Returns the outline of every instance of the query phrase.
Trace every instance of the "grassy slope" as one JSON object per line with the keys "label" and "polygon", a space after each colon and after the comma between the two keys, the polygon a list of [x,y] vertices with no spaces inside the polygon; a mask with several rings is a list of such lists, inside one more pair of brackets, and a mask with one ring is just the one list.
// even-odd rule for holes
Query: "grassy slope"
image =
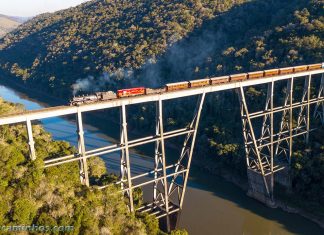
{"label": "grassy slope", "polygon": [[0,38],[4,36],[4,35],[18,27],[20,24],[21,23],[9,17],[4,15],[0,15]]}

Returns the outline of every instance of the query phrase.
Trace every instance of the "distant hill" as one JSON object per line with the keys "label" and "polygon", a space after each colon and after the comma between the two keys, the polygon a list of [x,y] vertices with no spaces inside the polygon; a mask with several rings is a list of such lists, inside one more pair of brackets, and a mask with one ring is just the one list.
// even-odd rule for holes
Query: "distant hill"
{"label": "distant hill", "polygon": [[9,18],[17,22],[22,23],[23,23],[33,18],[33,16],[29,17],[15,16],[6,16]]}
{"label": "distant hill", "polygon": [[17,28],[18,26],[26,20],[26,18],[22,17],[12,17],[0,14],[0,38],[4,36],[6,34]]}

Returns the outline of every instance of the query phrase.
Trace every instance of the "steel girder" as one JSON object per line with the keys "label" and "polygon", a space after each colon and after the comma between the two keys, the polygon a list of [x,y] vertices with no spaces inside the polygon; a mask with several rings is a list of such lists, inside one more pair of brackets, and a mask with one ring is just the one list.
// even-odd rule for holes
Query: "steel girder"
{"label": "steel girder", "polygon": [[134,212],[134,207],[133,192],[131,174],[131,170],[129,154],[129,146],[128,137],[127,124],[126,111],[126,107],[127,106],[123,105],[121,106],[120,115],[121,130],[120,133],[120,146],[124,147],[126,148],[121,149],[121,162],[120,166],[121,166],[120,174],[121,186],[121,190],[126,189],[124,192],[128,198],[129,200],[129,208],[131,212]]}
{"label": "steel girder", "polygon": [[195,144],[196,137],[198,129],[201,113],[203,107],[205,96],[204,92],[198,99],[193,119],[189,126],[189,129],[194,131],[187,134],[184,141],[183,145],[178,162],[176,163],[175,172],[176,173],[172,178],[169,188],[169,197],[173,197],[177,200],[176,204],[182,209],[184,200],[184,197],[188,180],[190,168],[191,163]]}
{"label": "steel girder", "polygon": [[156,119],[156,135],[161,138],[156,140],[155,147],[155,162],[153,194],[153,203],[150,203],[140,208],[139,211],[144,212],[149,212],[158,216],[156,218],[167,217],[168,227],[170,222],[169,217],[171,214],[181,210],[183,206],[184,198],[188,180],[190,167],[194,149],[195,141],[202,109],[205,97],[204,92],[198,99],[193,118],[190,124],[186,129],[185,138],[178,161],[174,164],[170,165],[166,165],[166,159],[164,147],[163,113],[162,101],[156,102],[156,108],[157,112]]}
{"label": "steel girder", "polygon": [[[323,126],[324,124],[324,101],[322,100],[316,103],[314,114],[314,117],[320,120]],[[321,81],[317,98],[319,99],[324,97],[324,74],[322,74]]]}
{"label": "steel girder", "polygon": [[28,118],[26,121],[26,126],[28,139],[29,153],[30,158],[33,162],[36,158],[35,143],[34,141],[33,136],[32,124],[30,120]]}
{"label": "steel girder", "polygon": [[293,97],[293,87],[294,79],[293,77],[287,80],[286,96],[284,100],[284,106],[289,106],[289,109],[287,109],[283,110],[277,139],[278,141],[276,145],[275,156],[278,160],[279,161],[287,162],[290,164],[291,160],[292,148],[292,129],[293,129],[292,125],[293,113],[292,109]]}
{"label": "steel girder", "polygon": [[301,101],[303,105],[301,106],[299,111],[298,116],[296,127],[294,133],[294,134],[298,134],[300,132],[305,132],[304,136],[305,140],[306,145],[309,141],[310,123],[310,102],[309,104],[311,93],[310,95],[311,89],[311,79],[312,79],[311,75],[310,75],[305,78],[305,79],[302,97]]}
{"label": "steel girder", "polygon": [[[168,190],[167,172],[166,163],[165,147],[164,138],[163,112],[162,100],[159,100],[156,104],[156,136],[161,137],[156,140],[155,146],[154,165],[155,166],[154,173],[154,179],[155,179],[153,187],[153,203],[152,205],[160,210],[165,212],[167,217],[167,227],[170,228],[170,222],[169,218],[170,208]],[[162,168],[162,171],[157,170]]]}
{"label": "steel girder", "polygon": [[85,143],[84,138],[83,123],[82,118],[82,114],[83,113],[79,112],[77,114],[77,124],[78,144],[78,152],[77,156],[81,159],[79,161],[80,177],[81,183],[89,187],[89,181],[88,168],[86,154]]}

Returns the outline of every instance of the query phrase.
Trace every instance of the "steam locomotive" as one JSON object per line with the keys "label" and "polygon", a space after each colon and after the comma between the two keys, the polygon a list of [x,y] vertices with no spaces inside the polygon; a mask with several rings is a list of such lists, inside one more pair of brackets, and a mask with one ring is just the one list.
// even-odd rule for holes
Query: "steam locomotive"
{"label": "steam locomotive", "polygon": [[305,65],[299,66],[282,68],[278,69],[272,69],[268,70],[237,74],[226,76],[217,77],[201,79],[196,80],[173,83],[166,84],[165,87],[161,88],[154,89],[142,87],[131,88],[127,89],[123,89],[117,90],[117,93],[112,91],[102,92],[98,92],[92,95],[81,96],[75,97],[70,101],[70,105],[79,106],[77,105],[92,103],[100,101],[105,101],[119,98],[137,96],[142,95],[157,94],[184,89],[214,85],[231,82],[243,81],[249,79],[257,79],[274,76],[280,75],[284,75],[294,73],[316,70],[324,68],[324,63],[319,63],[317,64]]}

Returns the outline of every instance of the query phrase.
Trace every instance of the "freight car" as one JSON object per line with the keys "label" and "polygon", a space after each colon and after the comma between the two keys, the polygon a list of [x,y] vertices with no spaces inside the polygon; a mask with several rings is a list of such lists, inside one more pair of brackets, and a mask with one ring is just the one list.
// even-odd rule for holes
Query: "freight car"
{"label": "freight car", "polygon": [[264,76],[267,77],[271,76],[275,76],[279,74],[279,69],[268,69],[270,70],[265,70],[264,72]]}
{"label": "freight car", "polygon": [[210,79],[208,78],[204,78],[206,79],[201,79],[189,81],[189,87],[193,88],[196,87],[201,87],[205,86],[210,85]]}
{"label": "freight car", "polygon": [[146,93],[147,95],[152,94],[158,94],[162,93],[166,91],[166,90],[165,86],[164,88],[150,89],[152,88],[146,88]]}
{"label": "freight car", "polygon": [[254,72],[249,72],[248,75],[248,79],[255,79],[260,78],[264,76],[264,71],[258,71]]}
{"label": "freight car", "polygon": [[216,77],[210,78],[211,82],[211,85],[226,83],[230,81],[230,76],[223,76],[219,77]]}
{"label": "freight car", "polygon": [[186,82],[182,82],[172,83],[166,84],[166,91],[172,91],[184,89],[189,88],[189,82],[185,81]]}
{"label": "freight car", "polygon": [[238,74],[230,75],[230,81],[242,81],[247,79],[247,73],[240,73],[242,74]]}
{"label": "freight car", "polygon": [[288,74],[293,73],[294,68],[292,67],[288,67],[284,68],[280,68],[279,71],[280,75]]}
{"label": "freight car", "polygon": [[315,70],[319,69],[324,68],[324,63],[320,64],[314,64],[308,65],[308,70]]}
{"label": "freight car", "polygon": [[307,71],[308,67],[307,65],[304,65],[300,66],[295,66],[294,69],[295,74],[296,72],[300,72]]}

